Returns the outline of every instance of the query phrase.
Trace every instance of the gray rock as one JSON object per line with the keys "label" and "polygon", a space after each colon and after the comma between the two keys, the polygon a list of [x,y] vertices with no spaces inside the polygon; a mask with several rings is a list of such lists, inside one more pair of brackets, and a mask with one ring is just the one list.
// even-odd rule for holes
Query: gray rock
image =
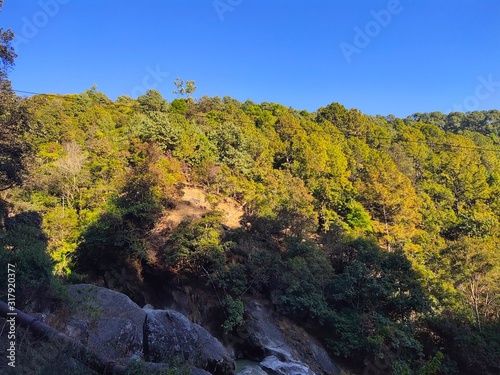
{"label": "gray rock", "polygon": [[190,371],[190,375],[212,375],[212,374],[204,370],[199,368],[193,367]]}
{"label": "gray rock", "polygon": [[315,375],[315,373],[306,365],[301,362],[297,361],[282,361],[275,356],[268,356],[261,362],[261,366],[265,368],[269,369],[273,371],[279,375]]}
{"label": "gray rock", "polygon": [[94,350],[110,358],[117,360],[130,357],[132,355],[142,357],[143,351],[143,327],[146,317],[146,313],[128,297],[123,294],[107,289],[85,284],[79,284],[68,287],[69,293],[77,307],[77,315],[71,318],[65,329],[70,336],[77,338]]}
{"label": "gray rock", "polygon": [[329,374],[340,374],[340,368],[333,362],[328,354],[325,349],[311,340],[308,346],[311,352],[311,356],[314,363],[326,373]]}
{"label": "gray rock", "polygon": [[[245,321],[244,326],[246,333],[242,346],[244,354],[247,358],[259,361],[264,357],[274,358],[283,364],[279,365],[275,360],[273,366],[282,371],[295,371],[295,369],[306,368],[308,372],[304,372],[304,374],[312,373],[334,375],[340,374],[340,369],[332,361],[324,348],[310,335],[306,331],[287,319],[276,314],[268,307],[254,300],[245,303]],[[288,362],[292,365],[288,367],[282,365]],[[274,369],[275,372],[282,373]]]}
{"label": "gray rock", "polygon": [[[247,319],[245,323],[246,330],[250,333],[248,337],[251,345],[263,349],[265,356],[273,355],[284,360],[293,359],[292,348],[287,344],[284,336],[280,330],[269,312],[258,302],[252,301],[245,306],[245,311],[247,314]],[[259,358],[254,359],[259,360]]]}
{"label": "gray rock", "polygon": [[112,317],[127,318],[134,322],[144,322],[145,318],[145,312],[127,296],[121,293],[108,289],[87,284],[76,284],[68,287],[69,292],[74,301],[78,303],[79,311],[92,318],[107,317]]}
{"label": "gray rock", "polygon": [[215,375],[234,374],[234,362],[228,350],[214,337],[210,333],[200,326],[191,322],[182,314],[172,310],[146,310],[147,317],[144,329],[145,339],[145,357],[147,361],[156,362],[177,362],[182,363],[187,362],[196,367],[200,367],[208,370]]}
{"label": "gray rock", "polygon": [[259,366],[245,366],[241,371],[236,374],[238,375],[269,375]]}
{"label": "gray rock", "polygon": [[88,340],[90,330],[89,326],[85,320],[75,317],[70,317],[65,327],[64,332],[68,336],[86,344]]}
{"label": "gray rock", "polygon": [[98,319],[95,330],[91,331],[91,335],[89,341],[89,345],[92,347],[102,348],[110,358],[120,358],[129,354],[134,355],[138,355],[142,354],[142,337],[140,336],[136,326],[128,319],[112,317],[106,317]]}

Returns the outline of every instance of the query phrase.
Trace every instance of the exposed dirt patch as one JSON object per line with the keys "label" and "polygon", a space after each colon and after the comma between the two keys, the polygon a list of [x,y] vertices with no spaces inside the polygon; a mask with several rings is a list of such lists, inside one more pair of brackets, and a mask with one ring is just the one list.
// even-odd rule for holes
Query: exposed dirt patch
{"label": "exposed dirt patch", "polygon": [[222,223],[230,228],[236,228],[240,226],[240,221],[243,214],[243,208],[241,204],[230,198],[226,198],[214,207],[212,205],[207,199],[206,194],[202,189],[194,187],[184,187],[182,190],[183,194],[182,199],[175,209],[168,212],[164,219],[170,222],[173,227],[176,227],[185,217],[201,218],[202,216],[213,208],[222,212],[223,212],[223,219]]}
{"label": "exposed dirt patch", "polygon": [[185,186],[182,190],[183,195],[180,201],[174,209],[168,211],[157,223],[148,240],[151,246],[149,253],[150,260],[155,264],[157,259],[157,252],[173,230],[180,224],[183,219],[188,218],[198,219],[211,210],[213,209],[223,212],[223,217],[222,224],[232,229],[242,226],[240,222],[244,212],[244,205],[230,198],[225,198],[214,206],[207,200],[207,194],[203,189],[195,187]]}

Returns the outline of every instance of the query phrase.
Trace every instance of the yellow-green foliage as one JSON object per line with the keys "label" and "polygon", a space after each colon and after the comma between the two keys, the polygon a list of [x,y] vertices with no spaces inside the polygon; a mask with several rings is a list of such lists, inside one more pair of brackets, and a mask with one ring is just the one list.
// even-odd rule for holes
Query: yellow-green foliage
{"label": "yellow-green foliage", "polygon": [[[15,208],[39,211],[43,218],[42,228],[48,239],[47,249],[55,263],[55,272],[61,276],[77,272],[99,275],[147,257],[149,234],[161,216],[180,202],[182,183],[201,184],[215,204],[230,196],[244,207],[243,230],[225,232],[220,224],[223,216],[210,214],[198,220],[185,220],[163,244],[163,264],[178,272],[205,278],[222,292],[232,312],[239,311],[239,295],[253,288],[272,296],[282,312],[297,316],[315,318],[318,324],[337,328],[328,339],[345,340],[345,355],[378,355],[385,345],[394,345],[403,339],[407,362],[400,362],[400,370],[415,369],[422,353],[436,353],[440,348],[434,337],[456,338],[462,323],[479,335],[468,343],[485,341],[485,331],[499,323],[500,299],[498,291],[500,207],[500,159],[499,144],[500,124],[498,110],[464,114],[416,114],[405,119],[365,115],[334,102],[312,114],[273,103],[239,102],[231,98],[177,99],[170,104],[154,89],[136,100],[122,96],[114,103],[94,88],[78,95],[40,95],[25,100],[40,129],[26,137],[35,152],[23,189],[11,190],[9,197]],[[420,332],[429,346],[423,350],[413,333],[417,319],[423,319],[424,313],[434,316]],[[468,371],[479,367],[483,356],[458,364]],[[225,323],[230,330],[239,320],[239,312]],[[234,277],[234,266],[242,265],[241,279]],[[398,255],[391,258],[379,254],[379,249]],[[394,265],[408,270],[408,275],[398,274]],[[378,304],[370,299],[370,293],[381,296]],[[455,347],[456,352],[467,353],[467,347]],[[392,289],[399,283],[407,289]]]}

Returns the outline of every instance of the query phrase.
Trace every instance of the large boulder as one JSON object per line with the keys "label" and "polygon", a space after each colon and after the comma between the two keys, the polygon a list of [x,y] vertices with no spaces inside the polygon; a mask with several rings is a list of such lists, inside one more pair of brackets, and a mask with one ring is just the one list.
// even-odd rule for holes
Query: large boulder
{"label": "large boulder", "polygon": [[146,320],[144,327],[145,347],[145,357],[147,361],[158,362],[171,362],[188,363],[197,367],[203,368],[215,375],[234,374],[234,365],[233,358],[225,347],[214,337],[210,333],[200,326],[189,321],[186,316],[178,312],[171,310],[148,310]]}
{"label": "large boulder", "polygon": [[143,327],[147,314],[126,295],[108,289],[86,284],[69,285],[68,291],[73,301],[76,312],[68,321],[65,327],[65,333],[81,342],[93,350],[105,356],[119,361],[133,357],[141,358],[143,354]]}

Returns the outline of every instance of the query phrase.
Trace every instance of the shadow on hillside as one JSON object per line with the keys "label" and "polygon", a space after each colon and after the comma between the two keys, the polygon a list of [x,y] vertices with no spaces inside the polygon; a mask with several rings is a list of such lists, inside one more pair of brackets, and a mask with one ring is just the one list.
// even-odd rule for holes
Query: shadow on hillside
{"label": "shadow on hillside", "polygon": [[41,305],[47,306],[52,300],[54,278],[52,274],[53,268],[53,262],[47,251],[48,240],[42,229],[42,217],[38,212],[32,211],[23,212],[13,216],[8,216],[7,204],[3,203],[2,207],[0,227],[0,299],[7,300],[8,280],[13,279],[15,286],[14,296],[17,308],[22,309],[26,307],[33,309]]}

